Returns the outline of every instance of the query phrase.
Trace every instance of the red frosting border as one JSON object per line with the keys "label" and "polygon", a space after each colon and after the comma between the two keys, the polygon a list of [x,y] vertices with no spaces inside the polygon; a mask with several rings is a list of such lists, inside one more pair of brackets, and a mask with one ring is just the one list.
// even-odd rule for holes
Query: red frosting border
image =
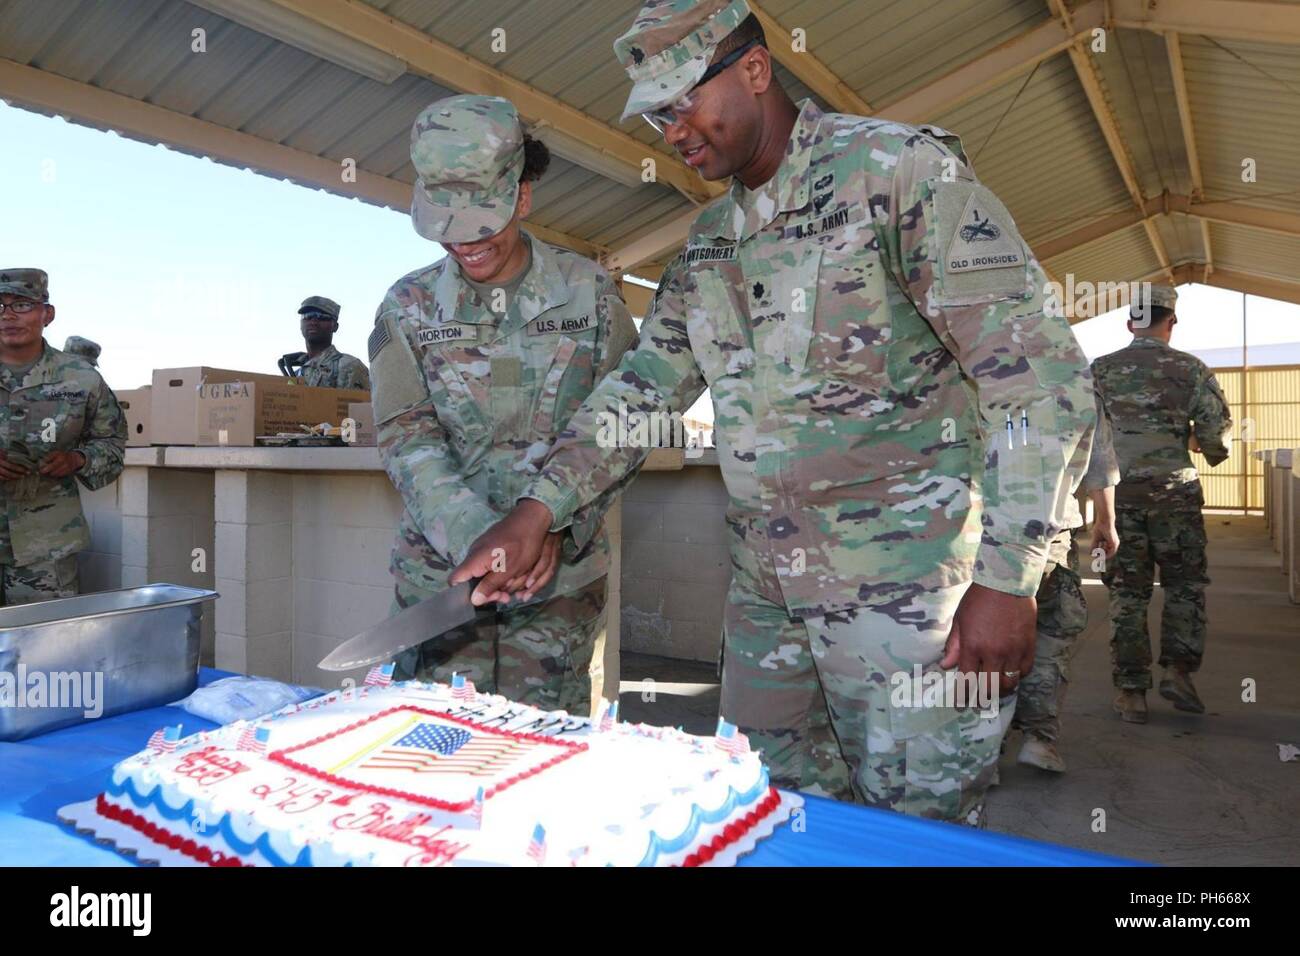
{"label": "red frosting border", "polygon": [[244,863],[238,856],[221,853],[153,823],[141,815],[107,801],[105,794],[101,793],[96,799],[96,812],[106,818],[122,824],[140,833],[159,846],[174,850],[211,867],[243,867],[253,865]]}
{"label": "red frosting border", "polygon": [[709,862],[720,852],[739,841],[762,820],[774,812],[782,802],[779,792],[775,787],[770,787],[766,797],[750,812],[726,825],[722,833],[686,857],[679,866],[686,867],[697,867]]}
{"label": "red frosting border", "polygon": [[338,787],[375,795],[385,796],[449,812],[466,812],[474,806],[473,799],[456,802],[445,801],[400,790],[363,784],[319,770],[288,757],[287,754],[313,746],[396,712],[407,711],[419,713],[460,724],[486,733],[561,748],[564,752],[549,760],[483,791],[485,800],[520,782],[564,761],[589,748],[585,743],[558,740],[543,735],[518,733],[500,730],[442,712],[408,705],[402,705],[378,712],[363,719],[302,743],[268,754],[268,759]]}
{"label": "red frosting border", "polygon": [[[238,857],[215,851],[154,824],[135,812],[110,803],[102,792],[96,799],[96,811],[103,817],[123,824],[139,832],[158,845],[174,850],[212,867],[244,867],[253,865],[245,863]],[[740,840],[780,806],[781,798],[776,788],[769,788],[767,795],[753,810],[727,825],[721,834],[686,857],[680,867],[697,867],[709,862],[719,853]]]}

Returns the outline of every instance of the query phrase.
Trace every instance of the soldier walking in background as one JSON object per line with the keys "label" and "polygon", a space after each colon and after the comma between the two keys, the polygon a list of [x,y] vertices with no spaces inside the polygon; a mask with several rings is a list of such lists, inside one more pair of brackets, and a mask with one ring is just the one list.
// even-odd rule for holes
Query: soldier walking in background
{"label": "soldier walking in background", "polygon": [[110,484],[122,472],[127,431],[125,418],[112,391],[89,361],[53,348],[43,338],[43,329],[54,320],[55,310],[49,302],[47,274],[39,269],[0,269],[0,605],[21,604],[78,594],[77,553],[90,545],[90,532],[82,510],[76,481],[92,491]]}
{"label": "soldier walking in background", "polygon": [[[1018,762],[1053,772],[1064,772],[1066,767],[1058,749],[1061,731],[1060,711],[1068,686],[1070,664],[1087,623],[1088,613],[1079,570],[1079,556],[1075,533],[1084,523],[1072,495],[1069,502],[1073,516],[1069,526],[1051,542],[1046,569],[1037,592],[1037,637],[1033,667],[1019,685],[1013,725],[1024,732]],[[1094,503],[1094,517],[1089,552],[1094,556],[1099,549],[1105,562],[1114,558],[1118,545],[1113,492],[1120,478],[1108,415],[1100,396],[1095,395],[1098,419],[1087,470],[1080,485]]]}
{"label": "soldier walking in background", "polygon": [[1193,441],[1213,467],[1228,458],[1232,416],[1213,373],[1201,360],[1169,345],[1176,322],[1176,291],[1170,286],[1147,286],[1143,298],[1132,304],[1128,326],[1135,339],[1126,347],[1092,362],[1093,375],[1111,418],[1121,478],[1116,495],[1119,549],[1104,578],[1109,591],[1114,685],[1120,690],[1113,706],[1126,722],[1147,722],[1146,690],[1152,686],[1148,610],[1157,566],[1164,598],[1159,662],[1164,671],[1158,691],[1179,710],[1203,714],[1204,708],[1190,677],[1200,667],[1206,640],[1205,588],[1208,583],[1202,487],[1188,450]]}

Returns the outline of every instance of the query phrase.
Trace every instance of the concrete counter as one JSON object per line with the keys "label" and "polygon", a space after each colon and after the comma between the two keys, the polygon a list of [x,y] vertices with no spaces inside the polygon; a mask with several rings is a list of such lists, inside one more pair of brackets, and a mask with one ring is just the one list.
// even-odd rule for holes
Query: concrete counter
{"label": "concrete counter", "polygon": [[[382,468],[376,448],[165,447],[127,448],[125,471],[114,486],[81,494],[92,529],[92,549],[82,555],[83,590],[136,586],[156,581],[211,588],[223,595],[204,622],[203,660],[216,667],[320,686],[336,685],[342,676],[318,670],[315,663],[343,640],[388,616],[393,594],[388,562],[402,504]],[[605,660],[608,693],[617,690],[619,648],[714,662],[720,652],[722,611],[730,572],[724,516],[727,498],[712,448],[690,459],[680,450],[658,449],[607,519],[615,553]]]}

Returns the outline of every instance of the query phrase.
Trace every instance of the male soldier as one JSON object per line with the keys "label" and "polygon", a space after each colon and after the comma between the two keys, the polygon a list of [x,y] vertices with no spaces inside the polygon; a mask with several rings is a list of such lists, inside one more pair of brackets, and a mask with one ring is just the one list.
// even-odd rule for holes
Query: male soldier
{"label": "male soldier", "polygon": [[1145,691],[1153,685],[1150,670],[1152,655],[1146,622],[1155,569],[1158,565],[1164,598],[1159,665],[1165,670],[1158,690],[1180,710],[1201,714],[1205,711],[1189,676],[1200,667],[1206,638],[1205,587],[1208,583],[1202,489],[1188,449],[1194,441],[1212,467],[1227,459],[1232,416],[1214,375],[1200,359],[1171,347],[1177,294],[1171,286],[1147,286],[1131,307],[1127,328],[1135,335],[1129,346],[1092,362],[1094,376],[1112,419],[1121,480],[1116,497],[1120,548],[1104,579],[1109,590],[1114,684],[1120,691],[1113,705],[1125,722],[1147,722]]}
{"label": "male soldier", "polygon": [[[683,412],[710,387],[720,465],[729,491],[733,573],[725,614],[722,710],[762,750],[776,784],[947,820],[979,824],[1006,724],[954,705],[913,707],[891,698],[900,681],[958,666],[965,682],[982,673],[986,693],[1006,693],[1032,662],[1036,592],[1050,541],[1067,523],[1063,500],[1084,471],[1095,415],[1086,363],[1064,319],[1043,316],[1044,278],[1000,201],[974,178],[956,137],[938,129],[822,112],[810,101],[795,105],[777,83],[761,27],[743,0],[651,0],[614,48],[635,83],[625,115],[643,114],[708,181],[736,177],[729,192],[701,211],[690,230],[685,251],[665,272],[636,349],[593,391],[509,516],[479,539],[452,581],[491,571],[493,548],[503,548],[506,569],[479,582],[475,600],[499,600],[516,568],[533,568],[548,530],[567,527],[576,508],[632,477],[649,450],[600,447],[598,422],[619,411]],[[983,509],[972,507],[972,481],[982,471]],[[527,574],[525,597],[546,578]],[[978,415],[988,424],[988,444],[979,437]],[[1003,422],[1017,421],[1012,448]]]}
{"label": "male soldier", "polygon": [[[1073,495],[1067,502],[1074,520],[1050,544],[1046,568],[1037,593],[1037,636],[1034,665],[1019,685],[1013,725],[1025,733],[1017,762],[1060,774],[1066,765],[1056,746],[1060,736],[1060,707],[1067,689],[1070,665],[1078,638],[1087,626],[1088,609],[1083,595],[1075,530],[1084,524]],[[1095,513],[1089,550],[1094,558],[1113,559],[1118,546],[1114,505],[1114,486],[1120,481],[1109,419],[1099,394],[1095,396],[1098,420],[1087,471],[1080,485],[1094,503]]]}
{"label": "male soldier", "polygon": [[332,344],[333,335],[337,333],[341,307],[333,300],[320,296],[311,296],[304,300],[299,310],[301,332],[308,350],[304,353],[289,353],[281,359],[281,370],[293,375],[292,366],[302,366],[296,374],[308,386],[366,390],[370,390],[370,378],[365,365],[358,358],[338,351]]}
{"label": "male soldier", "polygon": [[70,336],[66,339],[63,352],[84,358],[90,364],[97,368],[97,361],[101,351],[101,345],[88,339],[78,336]]}
{"label": "male soldier", "polygon": [[55,317],[55,308],[49,304],[47,274],[39,269],[0,269],[0,530],[0,604],[18,604],[74,595],[78,592],[77,553],[89,546],[90,537],[74,477],[91,491],[115,481],[123,467],[127,425],[114,394],[87,360],[54,349],[43,339],[43,330]]}

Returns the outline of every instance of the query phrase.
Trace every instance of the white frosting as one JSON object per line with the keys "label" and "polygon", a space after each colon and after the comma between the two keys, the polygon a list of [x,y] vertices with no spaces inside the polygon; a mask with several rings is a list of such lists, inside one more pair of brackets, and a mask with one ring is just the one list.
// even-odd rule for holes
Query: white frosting
{"label": "white frosting", "polygon": [[[306,847],[313,865],[527,865],[535,826],[545,828],[545,865],[665,865],[680,863],[769,796],[765,770],[755,752],[731,758],[708,739],[665,728],[620,724],[601,732],[585,719],[541,711],[486,694],[456,702],[447,686],[411,683],[341,692],[285,709],[253,723],[271,730],[267,755],[237,748],[249,725],[243,721],[183,740],[173,753],[142,752],[117,765],[105,800],[210,848],[261,865],[301,862]],[[481,823],[474,798],[482,790]]]}

